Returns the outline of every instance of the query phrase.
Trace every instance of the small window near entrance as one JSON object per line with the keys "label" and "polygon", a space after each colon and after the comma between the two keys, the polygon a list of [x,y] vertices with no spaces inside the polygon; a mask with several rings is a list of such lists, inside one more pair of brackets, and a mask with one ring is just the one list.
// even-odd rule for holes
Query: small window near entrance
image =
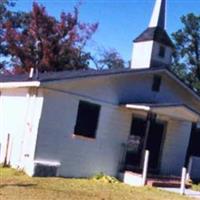
{"label": "small window near entrance", "polygon": [[80,101],[79,104],[78,108],[78,112],[76,122],[74,133],[74,135],[77,135],[86,137],[91,138],[95,138],[96,136],[96,131],[98,123],[99,116],[100,110],[100,105],[84,101]]}
{"label": "small window near entrance", "polygon": [[162,79],[161,76],[157,75],[154,75],[153,79],[152,90],[152,91],[159,92],[160,90],[161,83]]}
{"label": "small window near entrance", "polygon": [[159,56],[160,58],[164,58],[165,56],[165,47],[161,46],[160,45],[159,52]]}

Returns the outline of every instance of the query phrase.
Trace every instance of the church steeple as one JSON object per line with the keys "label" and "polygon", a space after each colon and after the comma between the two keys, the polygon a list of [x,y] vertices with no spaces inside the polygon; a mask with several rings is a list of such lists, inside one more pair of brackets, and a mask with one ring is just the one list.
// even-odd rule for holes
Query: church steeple
{"label": "church steeple", "polygon": [[163,66],[167,67],[171,64],[171,60],[173,48],[174,47],[172,42],[170,38],[165,30],[166,0],[156,0],[154,8],[150,22],[148,28],[134,40],[134,45],[131,64],[131,68],[135,69],[142,68],[146,68],[163,67]]}
{"label": "church steeple", "polygon": [[149,25],[149,27],[159,27],[163,29],[165,29],[165,18],[166,12],[165,14],[166,8],[166,0],[156,0],[156,1],[153,12]]}

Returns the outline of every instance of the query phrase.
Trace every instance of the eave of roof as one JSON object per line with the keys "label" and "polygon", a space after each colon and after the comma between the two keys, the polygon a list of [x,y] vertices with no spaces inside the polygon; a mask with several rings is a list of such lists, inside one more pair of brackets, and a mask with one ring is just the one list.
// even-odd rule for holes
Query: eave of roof
{"label": "eave of roof", "polygon": [[168,68],[166,71],[167,75],[177,82],[177,83],[183,87],[189,92],[193,95],[199,100],[200,100],[200,95],[196,92],[187,84],[182,80],[175,74],[170,70]]}
{"label": "eave of roof", "polygon": [[[137,104],[139,103],[129,103],[127,104],[122,104],[121,106],[126,108],[128,109],[145,111],[146,112],[152,112],[158,114],[160,114],[177,118],[184,120],[187,120],[194,119],[190,121],[200,122],[200,113],[195,110],[189,106],[184,104],[164,103],[166,104],[159,103],[155,103],[151,104],[143,103]],[[187,113],[187,117],[183,115],[184,111]],[[176,112],[173,111],[177,110],[176,111]]]}
{"label": "eave of roof", "polygon": [[40,81],[18,81],[20,82],[14,81],[16,82],[0,82],[0,89],[6,89],[17,88],[32,87],[39,87],[40,85]]}
{"label": "eave of roof", "polygon": [[[129,103],[124,105],[127,106],[125,107],[130,108],[141,109],[149,111],[151,107],[152,108],[156,108],[163,107],[161,108],[174,107],[184,107],[191,111],[200,116],[200,113],[195,110],[189,106],[185,104],[181,103],[135,103],[131,104]],[[123,105],[125,104],[121,104]]]}
{"label": "eave of roof", "polygon": [[159,67],[161,68],[154,68],[150,69],[150,68],[137,69],[135,70],[127,68],[123,69],[99,70],[80,70],[70,71],[54,72],[40,73],[38,77],[36,78],[30,79],[28,78],[28,74],[19,75],[5,76],[0,76],[0,83],[8,82],[6,83],[13,82],[29,82],[34,81],[47,82],[60,81],[70,79],[75,79],[93,77],[102,76],[117,75],[131,73],[150,73],[148,72],[152,73],[155,71],[163,71],[164,69],[164,67]]}
{"label": "eave of roof", "polygon": [[92,70],[78,71],[74,71],[68,74],[63,74],[62,76],[62,72],[60,75],[58,74],[57,73],[52,76],[44,77],[40,79],[42,83],[48,82],[64,80],[69,79],[67,80],[72,79],[89,78],[105,76],[112,76],[121,75],[126,74],[124,75],[131,74],[138,74],[142,73],[142,74],[146,73],[150,73],[166,71],[165,70],[164,66],[159,68],[152,68],[132,69],[128,68],[122,69],[100,70],[102,71]]}

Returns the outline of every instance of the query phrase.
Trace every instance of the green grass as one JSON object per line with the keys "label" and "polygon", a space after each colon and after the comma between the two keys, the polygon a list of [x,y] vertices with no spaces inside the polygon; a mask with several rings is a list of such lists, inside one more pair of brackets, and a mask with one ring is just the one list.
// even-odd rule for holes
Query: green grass
{"label": "green grass", "polygon": [[200,183],[196,184],[192,184],[192,189],[198,191],[200,191]]}
{"label": "green grass", "polygon": [[107,179],[77,179],[55,178],[33,178],[26,176],[23,172],[19,172],[15,170],[8,168],[4,168],[0,167],[0,199],[3,200],[68,200],[167,200],[183,200],[187,198],[174,194],[157,190],[158,189],[147,187],[143,187],[137,188],[128,186],[122,183],[114,181],[110,183]]}

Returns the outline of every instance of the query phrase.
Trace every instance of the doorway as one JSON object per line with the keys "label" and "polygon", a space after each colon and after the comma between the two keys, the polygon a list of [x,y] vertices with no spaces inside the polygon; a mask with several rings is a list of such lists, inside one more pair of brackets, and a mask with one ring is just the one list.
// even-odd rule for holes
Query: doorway
{"label": "doorway", "polygon": [[149,169],[156,172],[157,171],[159,170],[159,165],[161,150],[163,138],[164,128],[164,123],[155,121],[152,121],[150,125],[149,133],[148,134],[146,147],[145,149],[149,150],[150,153],[149,158]]}
{"label": "doorway", "polygon": [[198,129],[196,124],[193,124],[192,126],[190,138],[188,147],[185,161],[185,164],[186,168],[189,162],[190,156],[193,156],[200,157],[200,146],[199,148],[200,140],[200,129],[199,127]]}
{"label": "doorway", "polygon": [[162,146],[165,124],[166,123],[155,120],[157,119],[153,120],[150,119],[149,124],[149,129],[147,123],[148,123],[146,119],[137,117],[133,117],[132,119],[132,123],[126,151],[125,162],[125,169],[127,170],[131,170],[137,172],[141,172],[142,170],[143,161],[144,155],[144,150],[147,149],[150,151],[149,162],[149,170],[153,172],[158,172],[160,163],[159,164]]}
{"label": "doorway", "polygon": [[131,170],[140,171],[141,167],[140,166],[143,148],[144,145],[146,125],[146,120],[141,118],[133,118],[132,121],[130,133],[130,135],[128,139],[128,142],[126,151],[125,164],[125,168],[129,170]]}

